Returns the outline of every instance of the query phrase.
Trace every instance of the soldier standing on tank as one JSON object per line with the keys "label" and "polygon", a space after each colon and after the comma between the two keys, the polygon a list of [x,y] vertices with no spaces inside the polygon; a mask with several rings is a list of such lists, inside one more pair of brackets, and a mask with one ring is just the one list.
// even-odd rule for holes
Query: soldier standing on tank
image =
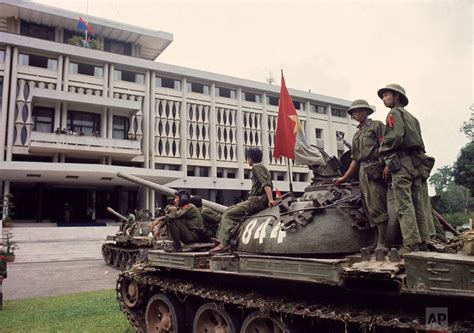
{"label": "soldier standing on tank", "polygon": [[226,209],[222,216],[221,223],[219,228],[218,239],[219,245],[209,251],[211,254],[225,252],[230,250],[229,240],[232,229],[242,222],[246,216],[251,215],[267,207],[272,207],[278,205],[273,198],[273,186],[270,173],[266,167],[261,164],[262,158],[262,151],[258,148],[248,148],[245,155],[247,163],[252,167],[252,186],[248,200],[234,205]]}
{"label": "soldier standing on tank", "polygon": [[385,238],[388,220],[387,205],[387,185],[383,179],[383,166],[380,164],[378,151],[382,140],[383,140],[384,126],[382,122],[368,118],[374,111],[367,101],[360,99],[354,101],[351,106],[347,111],[354,120],[359,121],[358,130],[354,135],[352,142],[352,161],[346,173],[335,181],[335,185],[339,185],[349,179],[356,171],[359,165],[359,179],[363,205],[369,219],[370,225],[375,228],[376,240],[375,250],[386,251]]}
{"label": "soldier standing on tank", "polygon": [[203,220],[204,230],[201,236],[201,241],[205,242],[209,242],[213,238],[215,238],[218,230],[222,215],[211,209],[207,207],[203,207],[202,202],[202,198],[197,195],[192,195],[191,202],[200,212]]}
{"label": "soldier standing on tank", "polygon": [[171,247],[165,249],[165,251],[172,252],[182,252],[182,243],[186,244],[199,242],[203,229],[203,224],[201,215],[197,208],[194,205],[190,204],[191,195],[186,190],[180,190],[175,193],[175,203],[178,209],[156,220],[154,230],[154,235],[159,234],[159,229],[166,225],[169,236],[173,243]]}
{"label": "soldier standing on tank", "polygon": [[386,119],[386,124],[384,134],[384,139],[381,145],[380,152],[384,159],[386,166],[383,172],[384,179],[389,182],[391,178],[395,201],[395,207],[397,212],[403,239],[403,248],[399,251],[403,254],[412,251],[427,250],[426,243],[429,239],[429,232],[427,226],[421,192],[421,185],[423,170],[422,166],[425,155],[424,145],[418,120],[404,108],[409,103],[404,88],[397,84],[390,84],[378,90],[378,95],[383,101],[384,105],[390,109]]}

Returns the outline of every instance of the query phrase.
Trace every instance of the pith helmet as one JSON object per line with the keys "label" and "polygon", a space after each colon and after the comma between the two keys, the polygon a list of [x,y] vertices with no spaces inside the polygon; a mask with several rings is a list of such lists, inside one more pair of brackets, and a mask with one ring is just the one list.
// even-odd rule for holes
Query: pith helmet
{"label": "pith helmet", "polygon": [[347,111],[352,117],[353,110],[358,109],[366,109],[367,111],[367,115],[369,115],[373,113],[374,111],[373,109],[366,100],[360,99],[356,100],[354,100],[351,105],[350,108],[347,109]]}
{"label": "pith helmet", "polygon": [[387,90],[394,92],[396,92],[400,94],[400,103],[404,106],[408,105],[409,102],[404,88],[401,86],[397,84],[388,84],[383,88],[379,89],[377,93],[380,98],[383,99],[383,92]]}

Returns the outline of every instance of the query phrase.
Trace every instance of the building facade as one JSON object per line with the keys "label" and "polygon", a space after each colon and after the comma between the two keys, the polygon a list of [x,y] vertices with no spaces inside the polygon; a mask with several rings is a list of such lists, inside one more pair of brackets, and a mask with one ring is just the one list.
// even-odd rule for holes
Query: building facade
{"label": "building facade", "polygon": [[[277,187],[282,191],[288,190],[287,166],[283,159],[275,160],[272,156],[278,109],[280,87],[268,84],[161,63],[155,60],[172,41],[172,34],[140,28],[98,18],[88,18],[96,34],[96,41],[84,42],[82,35],[75,30],[80,14],[30,2],[0,2],[0,146],[4,148],[0,158],[0,176],[3,194],[12,194],[14,221],[62,221],[66,210],[76,221],[92,221],[112,219],[104,209],[109,205],[124,213],[129,208],[139,206],[153,210],[156,205],[164,205],[165,197],[149,189],[137,186],[117,177],[116,172],[121,171],[176,188],[185,188],[205,198],[229,205],[242,199],[250,187],[250,169],[245,163],[244,152],[246,147],[260,146],[264,153],[264,163],[268,166]],[[289,89],[309,142],[323,148],[332,156],[344,152],[344,144],[336,138],[338,131],[350,139],[356,127],[344,111],[351,102],[342,99]],[[295,191],[302,191],[312,177],[307,167],[294,165],[292,169]]]}

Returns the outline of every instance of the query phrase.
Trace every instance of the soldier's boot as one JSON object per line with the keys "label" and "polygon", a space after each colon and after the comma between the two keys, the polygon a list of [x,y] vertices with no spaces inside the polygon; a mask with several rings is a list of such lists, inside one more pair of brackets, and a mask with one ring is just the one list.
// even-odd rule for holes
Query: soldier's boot
{"label": "soldier's boot", "polygon": [[375,250],[380,250],[385,252],[387,251],[385,239],[386,238],[387,226],[388,223],[386,222],[382,222],[384,223],[377,223],[376,226],[377,233],[376,231],[377,238],[377,242]]}
{"label": "soldier's boot", "polygon": [[419,250],[419,244],[414,244],[412,245],[406,245],[404,246],[398,251],[400,256],[402,257],[406,254],[412,252],[418,252]]}

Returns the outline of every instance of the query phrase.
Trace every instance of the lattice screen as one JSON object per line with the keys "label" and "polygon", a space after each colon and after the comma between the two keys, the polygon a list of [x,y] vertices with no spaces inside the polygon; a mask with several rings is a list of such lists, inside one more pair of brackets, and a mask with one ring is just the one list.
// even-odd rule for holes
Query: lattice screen
{"label": "lattice screen", "polygon": [[216,107],[216,122],[217,144],[217,160],[222,161],[237,161],[237,157],[236,118],[237,110],[233,109],[224,108]]}
{"label": "lattice screen", "polygon": [[180,151],[181,136],[180,135],[180,103],[181,102],[161,99],[156,99],[155,118],[155,151],[156,155],[166,157],[175,157],[177,158],[181,156]]}
{"label": "lattice screen", "polygon": [[187,140],[188,146],[188,158],[195,159],[210,159],[210,142],[209,127],[210,129],[209,120],[209,111],[210,107],[207,105],[195,104],[189,103],[187,107],[188,117],[187,122],[188,136]]}
{"label": "lattice screen", "polygon": [[243,111],[243,132],[244,146],[245,148],[250,147],[260,147],[261,149],[262,143],[262,134],[261,123],[262,115],[260,114],[248,111]]}

